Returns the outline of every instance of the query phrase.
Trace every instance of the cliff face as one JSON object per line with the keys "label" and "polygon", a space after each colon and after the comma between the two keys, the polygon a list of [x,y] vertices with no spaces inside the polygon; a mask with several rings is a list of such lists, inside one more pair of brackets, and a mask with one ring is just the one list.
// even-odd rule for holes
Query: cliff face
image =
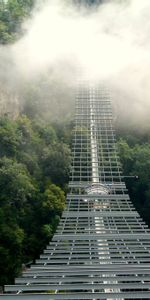
{"label": "cliff face", "polygon": [[8,114],[10,117],[15,118],[17,117],[20,111],[19,98],[16,92],[13,92],[9,90],[2,86],[0,86],[0,115]]}
{"label": "cliff face", "polygon": [[73,88],[67,85],[63,86],[59,81],[55,83],[50,82],[46,82],[42,83],[42,78],[38,83],[33,81],[27,82],[20,81],[16,86],[10,86],[10,84],[5,84],[0,81],[0,116],[7,115],[14,119],[20,114],[24,114],[31,118],[38,117],[49,120],[54,121],[72,119],[72,115],[74,111],[73,96]]}

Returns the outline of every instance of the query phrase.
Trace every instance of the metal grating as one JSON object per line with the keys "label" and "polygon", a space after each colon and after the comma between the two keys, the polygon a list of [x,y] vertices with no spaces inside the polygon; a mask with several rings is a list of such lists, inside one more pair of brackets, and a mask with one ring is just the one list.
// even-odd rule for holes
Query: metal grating
{"label": "metal grating", "polygon": [[59,225],[51,243],[47,247],[45,251],[31,268],[22,273],[22,277],[15,280],[15,285],[5,286],[5,294],[0,296],[1,299],[19,299],[30,300],[35,299],[39,300],[66,299],[87,299],[127,300],[134,299],[150,299],[150,235],[149,230],[146,225],[135,210],[129,198],[125,184],[123,181],[120,164],[116,149],[116,141],[112,123],[112,116],[110,96],[106,88],[99,85],[95,86],[86,81],[80,83],[76,97],[76,109],[75,124],[72,157],[72,165],[69,185],[70,191],[67,197],[67,204]]}

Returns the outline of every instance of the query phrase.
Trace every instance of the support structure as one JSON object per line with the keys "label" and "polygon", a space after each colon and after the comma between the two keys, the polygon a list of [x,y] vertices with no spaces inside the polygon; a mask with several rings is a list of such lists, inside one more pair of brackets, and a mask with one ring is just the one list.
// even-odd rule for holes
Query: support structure
{"label": "support structure", "polygon": [[56,233],[44,252],[32,267],[24,272],[20,278],[17,278],[14,285],[5,286],[5,294],[0,296],[0,299],[49,300],[59,299],[80,300],[93,300],[104,299],[111,300],[150,299],[150,232],[146,225],[135,210],[129,198],[125,184],[122,180],[121,168],[116,149],[115,138],[112,122],[112,113],[109,93],[105,88],[99,85],[95,86],[86,81],[80,83],[76,97],[76,110],[74,136],[72,155],[72,165],[69,185],[70,191],[67,196],[67,204]]}

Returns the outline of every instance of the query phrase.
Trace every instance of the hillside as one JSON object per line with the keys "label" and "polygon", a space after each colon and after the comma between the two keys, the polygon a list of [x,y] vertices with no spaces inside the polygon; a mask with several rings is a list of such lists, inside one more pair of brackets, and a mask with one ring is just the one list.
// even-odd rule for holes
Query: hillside
{"label": "hillside", "polygon": [[[34,0],[9,0],[0,2],[0,54],[2,55],[0,77],[0,203],[0,270],[0,285],[11,283],[24,266],[35,259],[51,239],[55,231],[65,204],[65,192],[66,194],[71,159],[70,155],[72,132],[74,124],[73,118],[74,108],[74,87],[67,78],[74,78],[74,68],[69,64],[58,61],[54,68],[50,67],[45,71],[40,72],[31,78],[28,73],[20,75],[18,68],[13,61],[10,49],[26,32],[26,28],[22,24],[31,16]],[[143,129],[137,127],[138,121],[126,124],[126,117],[121,129],[122,116],[116,120],[117,134],[117,142],[124,175],[137,175],[139,179],[131,178],[126,181],[131,197],[137,209],[150,227],[150,138],[149,129],[150,125],[148,121]],[[91,3],[96,1],[87,1]],[[59,67],[61,64],[61,73]]]}

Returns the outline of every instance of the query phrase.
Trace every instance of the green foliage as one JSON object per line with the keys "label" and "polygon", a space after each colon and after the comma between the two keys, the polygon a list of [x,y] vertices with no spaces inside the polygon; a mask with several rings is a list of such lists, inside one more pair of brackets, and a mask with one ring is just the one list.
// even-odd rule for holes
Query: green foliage
{"label": "green foliage", "polygon": [[65,205],[65,196],[63,190],[68,179],[70,152],[68,145],[61,141],[59,142],[54,126],[39,120],[31,120],[25,116],[20,116],[14,121],[5,116],[0,119],[0,210],[0,267],[1,271],[0,278],[0,285],[11,283],[21,270],[21,265],[34,259],[43,249],[52,237],[55,231],[61,214]]}
{"label": "green foliage", "polygon": [[0,197],[0,201],[6,203],[10,203],[10,205],[13,201],[13,205],[23,205],[23,203],[27,201],[28,197],[30,197],[34,191],[35,189],[33,185],[30,177],[24,165],[20,164],[16,162],[12,159],[9,159],[5,157],[0,160],[0,188],[1,192]]}
{"label": "green foliage", "polygon": [[[52,237],[56,229],[60,217],[65,205],[65,197],[63,191],[68,180],[70,160],[70,149],[68,144],[70,144],[71,130],[74,124],[50,124],[42,120],[36,119],[31,120],[26,116],[20,116],[15,120],[10,120],[7,116],[0,118],[0,225],[0,285],[12,283],[14,278],[18,275],[21,269],[21,265],[35,259]],[[136,207],[147,223],[150,224],[150,141],[149,136],[140,136],[128,132],[124,137],[119,139],[118,144],[121,161],[125,175],[138,175],[139,179],[127,179],[127,185],[132,199]]]}
{"label": "green foliage", "polygon": [[54,146],[50,145],[49,146],[44,148],[43,152],[43,156],[41,160],[41,162],[43,173],[45,178],[50,178],[52,182],[57,183],[62,186],[63,186],[64,177],[66,182],[68,181],[69,170],[70,162],[70,151],[67,145],[63,143],[56,143]]}
{"label": "green foliage", "polygon": [[[132,146],[130,146],[127,140],[121,139],[118,142],[119,149],[121,161],[123,166],[124,174],[127,175],[138,176],[138,179],[132,178],[126,180],[127,182],[127,186],[132,199],[136,207],[140,214],[149,225],[150,225],[150,144],[148,140],[146,141],[148,142],[143,144],[139,143],[134,143],[135,139],[135,137],[133,134],[133,141],[130,134],[130,142]],[[141,140],[144,139],[142,135]],[[140,142],[140,137],[139,140]]]}
{"label": "green foliage", "polygon": [[44,193],[45,198],[43,202],[43,208],[45,211],[46,214],[50,209],[51,213],[53,211],[58,213],[59,214],[64,209],[65,205],[65,197],[63,192],[60,188],[53,184],[49,184]]}
{"label": "green foliage", "polygon": [[14,41],[17,37],[19,37],[21,30],[21,24],[26,17],[29,16],[31,8],[33,7],[34,1],[32,0],[26,0],[28,1],[20,0],[13,0],[3,1],[1,0],[0,3],[0,43],[3,44],[9,43]]}
{"label": "green foliage", "polygon": [[5,155],[9,157],[14,156],[15,156],[17,147],[18,147],[20,140],[20,136],[17,134],[16,129],[17,128],[15,123],[13,121],[6,119],[8,118],[2,117],[0,120],[0,142],[1,146],[0,153],[0,157],[2,157]]}

